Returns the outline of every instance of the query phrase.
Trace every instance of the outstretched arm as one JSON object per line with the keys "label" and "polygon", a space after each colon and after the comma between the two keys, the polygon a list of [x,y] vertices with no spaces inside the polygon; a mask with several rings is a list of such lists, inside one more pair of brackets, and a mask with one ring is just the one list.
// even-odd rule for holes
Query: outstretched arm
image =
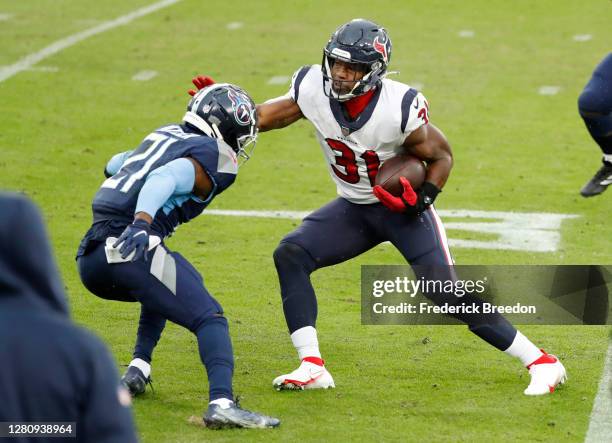
{"label": "outstretched arm", "polygon": [[[261,132],[283,128],[293,123],[303,117],[303,115],[298,105],[289,94],[271,99],[261,104],[256,105],[258,120],[258,127]],[[211,77],[205,76],[196,76],[191,80],[198,90],[203,89],[216,83]],[[193,96],[197,91],[192,89],[187,92]]]}
{"label": "outstretched arm", "polygon": [[258,118],[258,124],[259,130],[263,132],[275,129],[283,128],[304,117],[297,103],[289,95],[285,95],[267,101],[256,106]]}

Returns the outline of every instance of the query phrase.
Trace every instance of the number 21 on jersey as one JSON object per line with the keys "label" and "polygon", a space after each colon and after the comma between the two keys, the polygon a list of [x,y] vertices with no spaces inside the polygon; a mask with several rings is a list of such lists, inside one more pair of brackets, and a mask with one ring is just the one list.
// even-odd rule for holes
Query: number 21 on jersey
{"label": "number 21 on jersey", "polygon": [[[135,182],[143,178],[150,170],[153,165],[167,150],[177,140],[162,134],[156,133],[151,133],[144,142],[150,142],[149,146],[142,152],[137,154],[132,154],[123,164],[117,173],[113,176],[105,180],[101,187],[104,188],[117,189],[121,184],[120,192],[127,193]],[[125,167],[138,162],[142,163],[141,167],[131,168]]]}

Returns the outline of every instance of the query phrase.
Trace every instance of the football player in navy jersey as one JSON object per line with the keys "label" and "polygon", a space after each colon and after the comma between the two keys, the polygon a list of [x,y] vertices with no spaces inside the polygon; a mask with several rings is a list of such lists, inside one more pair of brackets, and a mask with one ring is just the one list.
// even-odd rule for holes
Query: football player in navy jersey
{"label": "football player in navy jersey", "polygon": [[[386,78],[392,47],[390,37],[384,28],[368,20],[356,19],[338,27],[324,48],[322,64],[302,67],[294,75],[289,93],[257,105],[259,131],[278,130],[306,117],[313,124],[331,176],[335,183],[339,197],[306,217],[298,228],[283,238],[273,255],[279,278],[284,312],[291,338],[301,362],[297,369],[274,379],[272,384],[278,389],[319,389],[332,388],[336,385],[321,356],[316,330],[317,300],[309,275],[317,269],[346,261],[385,241],[391,242],[414,268],[419,278],[430,278],[433,271],[445,273],[443,280],[455,280],[452,260],[443,226],[433,204],[449,176],[453,162],[450,146],[442,132],[429,121],[429,103],[421,93],[405,84]],[[494,347],[520,359],[529,371],[532,380],[524,392],[527,396],[547,394],[566,379],[565,369],[557,358],[539,349],[497,312],[477,320],[463,313],[455,316],[469,325],[471,331]],[[425,183],[416,191],[403,178],[404,193],[395,197],[374,182],[380,164],[402,152],[407,152],[423,160],[427,165]],[[462,299],[451,294],[427,294],[437,303],[457,304]],[[210,78],[200,76],[192,80],[198,89],[212,82]]]}
{"label": "football player in navy jersey", "polygon": [[595,69],[591,78],[580,95],[578,102],[579,112],[591,136],[603,151],[602,166],[580,191],[582,196],[589,197],[598,195],[605,191],[612,182],[612,53],[609,53]]}
{"label": "football player in navy jersey", "polygon": [[213,428],[233,427],[262,428],[279,426],[280,420],[242,409],[234,402],[232,393],[233,353],[226,319],[221,306],[207,290],[200,274],[183,256],[168,249],[163,241],[180,225],[198,216],[214,198],[230,186],[236,178],[239,159],[247,160],[257,137],[257,117],[254,103],[242,89],[230,84],[217,84],[198,92],[190,102],[182,124],[164,126],[149,134],[135,150],[115,155],[105,168],[106,179],[93,199],[93,224],[81,242],[77,255],[78,268],[83,284],[94,294],[104,299],[141,302],[141,313],[134,356],[122,381],[133,395],[142,394],[150,380],[152,352],[160,337],[167,319],[187,328],[196,335],[201,359],[208,374],[210,403],[203,419],[207,426]]}

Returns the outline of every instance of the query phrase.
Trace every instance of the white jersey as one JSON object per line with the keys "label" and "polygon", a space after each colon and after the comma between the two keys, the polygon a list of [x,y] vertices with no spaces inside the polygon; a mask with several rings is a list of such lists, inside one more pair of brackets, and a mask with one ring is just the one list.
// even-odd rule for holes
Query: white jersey
{"label": "white jersey", "polygon": [[289,94],[298,105],[302,113],[314,126],[331,175],[336,184],[338,195],[354,203],[367,204],[379,202],[372,192],[376,173],[383,162],[396,155],[402,150],[401,146],[410,133],[428,122],[428,105],[424,96],[414,89],[402,83],[387,79],[382,80],[382,86],[377,89],[370,102],[357,118],[351,121],[345,115],[340,103],[326,96],[323,87],[323,78],[320,65],[304,66],[294,74]]}

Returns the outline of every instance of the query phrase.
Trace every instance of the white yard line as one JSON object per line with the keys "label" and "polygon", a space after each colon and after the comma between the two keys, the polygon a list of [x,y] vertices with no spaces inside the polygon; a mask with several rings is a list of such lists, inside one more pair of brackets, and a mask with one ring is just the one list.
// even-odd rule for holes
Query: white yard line
{"label": "white yard line", "polygon": [[279,85],[288,84],[290,80],[289,76],[280,75],[278,76],[274,76],[269,79],[267,83],[267,84],[272,85]]}
{"label": "white yard line", "polygon": [[164,0],[145,7],[140,8],[122,16],[64,38],[57,41],[37,52],[27,55],[12,65],[0,67],[0,82],[4,81],[20,72],[30,68],[37,63],[59,52],[88,38],[120,26],[127,24],[136,19],[177,3],[182,0]]}
{"label": "white yard line", "polygon": [[558,86],[541,86],[537,92],[541,95],[555,95],[559,92],[561,88]]}
{"label": "white yard line", "polygon": [[14,14],[4,13],[0,13],[0,21],[7,21],[13,18],[14,16]]}
{"label": "white yard line", "polygon": [[241,22],[231,22],[227,24],[226,27],[229,30],[235,30],[239,29],[243,27],[243,23]]}
{"label": "white yard line", "polygon": [[609,441],[612,437],[612,340],[608,346],[602,377],[600,381],[590,418],[589,425],[585,439],[585,443],[599,443]]}
{"label": "white yard line", "polygon": [[573,36],[573,40],[577,42],[584,42],[588,41],[592,39],[592,35],[590,34],[578,34]]}
{"label": "white yard line", "polygon": [[132,80],[139,81],[147,81],[152,79],[158,75],[158,72],[153,70],[144,70],[137,72],[132,78]]}
{"label": "white yard line", "polygon": [[462,30],[458,32],[458,36],[462,38],[472,38],[475,36],[475,32],[472,30]]}
{"label": "white yard line", "polygon": [[[561,239],[560,229],[563,220],[579,217],[571,214],[531,213],[467,210],[437,210],[438,214],[443,218],[446,229],[479,233],[489,235],[493,234],[496,238],[489,240],[481,240],[449,239],[450,246],[478,249],[493,249],[544,252],[557,252]],[[234,210],[206,210],[204,214],[220,216],[272,218],[301,220],[311,212],[309,211],[256,211]],[[471,221],[470,218],[485,219],[485,221]]]}

